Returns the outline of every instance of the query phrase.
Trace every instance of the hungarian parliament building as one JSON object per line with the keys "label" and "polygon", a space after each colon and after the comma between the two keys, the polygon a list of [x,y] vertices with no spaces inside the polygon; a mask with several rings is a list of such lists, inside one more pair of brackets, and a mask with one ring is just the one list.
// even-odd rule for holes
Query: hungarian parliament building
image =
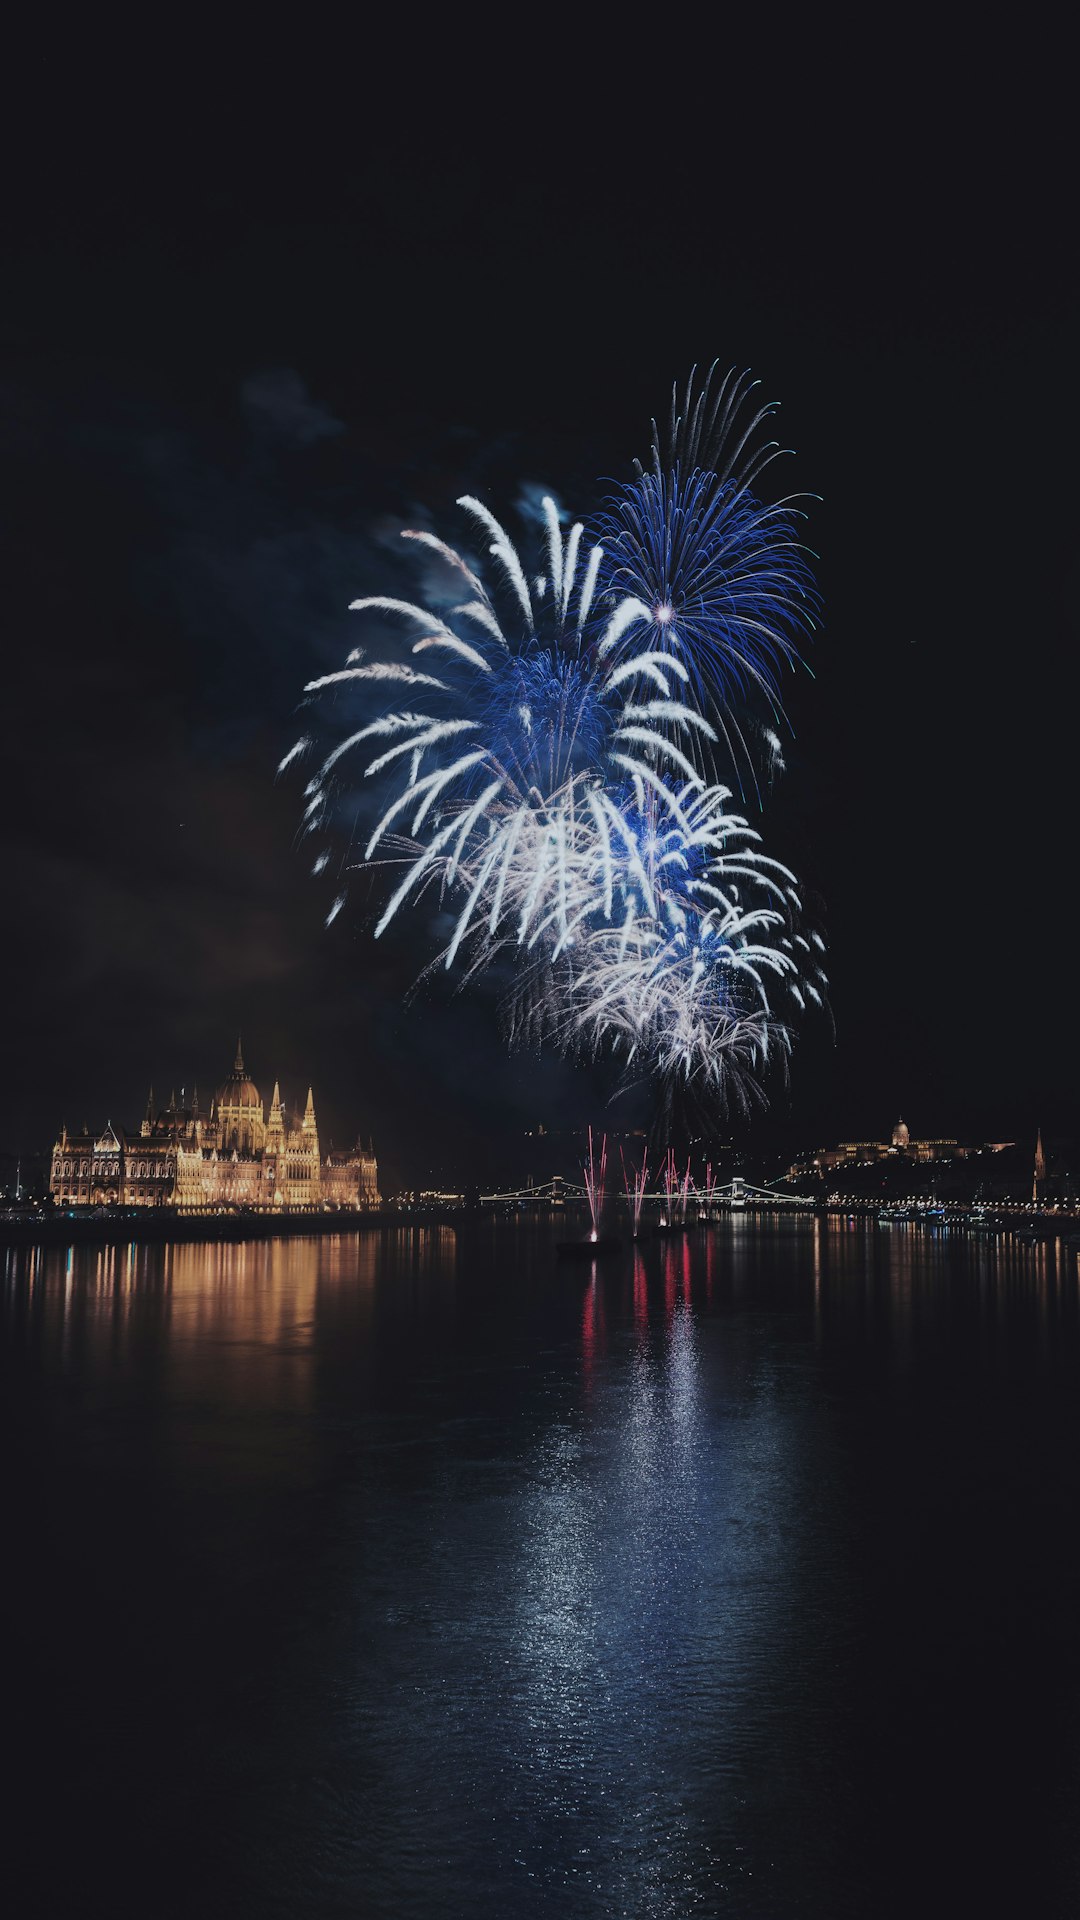
{"label": "hungarian parliament building", "polygon": [[322,1153],[311,1088],[302,1117],[287,1118],[276,1081],[268,1116],[258,1089],[246,1073],[239,1044],[232,1072],[203,1111],[196,1091],[156,1111],[152,1088],[139,1132],[130,1134],[108,1122],[101,1133],[72,1133],[64,1126],[52,1152],[50,1190],[56,1205],[167,1206],[190,1212],[223,1210],[374,1209],[380,1205],[376,1160],[372,1147]]}

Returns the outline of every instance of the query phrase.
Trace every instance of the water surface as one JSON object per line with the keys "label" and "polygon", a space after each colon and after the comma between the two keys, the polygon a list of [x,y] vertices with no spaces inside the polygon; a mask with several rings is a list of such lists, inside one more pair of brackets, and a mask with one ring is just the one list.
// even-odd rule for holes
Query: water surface
{"label": "water surface", "polygon": [[477,1219],[464,1225],[234,1246],[129,1247],[2,1254],[6,1725],[16,1784],[4,1811],[17,1914],[393,1916],[395,1920],[690,1916],[1051,1915],[1080,1912],[1080,1332],[1077,1257],[1065,1248],[799,1219],[739,1220],[572,1272],[553,1258],[565,1222]]}

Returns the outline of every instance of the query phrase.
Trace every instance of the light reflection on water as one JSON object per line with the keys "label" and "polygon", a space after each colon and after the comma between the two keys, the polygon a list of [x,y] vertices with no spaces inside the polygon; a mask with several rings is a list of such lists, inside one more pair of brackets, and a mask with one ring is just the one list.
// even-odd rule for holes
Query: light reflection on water
{"label": "light reflection on water", "polygon": [[[69,1810],[70,1847],[35,1860],[56,1911],[107,1884],[114,1911],[415,1915],[826,1915],[989,1910],[1003,1888],[1028,1911],[1073,1910],[1080,1682],[1075,1640],[1080,1433],[1077,1259],[1065,1246],[745,1217],[570,1273],[553,1258],[564,1225],[526,1219],[255,1244],[34,1251],[0,1256],[12,1599],[28,1702],[20,1736],[32,1779],[45,1764]],[[110,1841],[118,1803],[126,1807],[124,1847]]]}

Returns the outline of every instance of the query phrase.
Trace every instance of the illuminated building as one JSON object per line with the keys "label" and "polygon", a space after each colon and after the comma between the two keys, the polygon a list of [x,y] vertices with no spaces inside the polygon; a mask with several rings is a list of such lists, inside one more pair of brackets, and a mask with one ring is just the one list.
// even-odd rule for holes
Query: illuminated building
{"label": "illuminated building", "polygon": [[850,1141],[802,1155],[788,1171],[787,1178],[798,1178],[810,1173],[822,1174],[846,1167],[865,1166],[888,1160],[903,1160],[921,1163],[965,1159],[973,1150],[954,1139],[913,1139],[906,1123],[900,1118],[892,1130],[890,1141]]}
{"label": "illuminated building", "polygon": [[303,1115],[288,1120],[276,1081],[268,1116],[257,1087],[247,1075],[239,1044],[233,1068],[204,1113],[195,1088],[189,1100],[173,1095],[167,1107],[155,1112],[152,1087],[139,1132],[130,1134],[108,1123],[100,1134],[62,1132],[51,1154],[50,1193],[60,1205],[173,1206],[186,1212],[240,1207],[266,1211],[336,1207],[353,1209],[379,1207],[377,1165],[373,1148],[321,1153],[312,1091],[309,1087]]}

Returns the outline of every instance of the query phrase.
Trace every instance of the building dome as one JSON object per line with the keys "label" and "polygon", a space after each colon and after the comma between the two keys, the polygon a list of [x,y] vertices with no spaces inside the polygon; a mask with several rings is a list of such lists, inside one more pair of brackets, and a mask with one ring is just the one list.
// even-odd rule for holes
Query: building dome
{"label": "building dome", "polygon": [[261,1098],[257,1089],[252,1081],[246,1077],[233,1075],[218,1089],[215,1097],[217,1106],[262,1106]]}
{"label": "building dome", "polygon": [[232,1072],[229,1077],[217,1090],[215,1100],[217,1108],[258,1108],[261,1114],[262,1100],[257,1088],[245,1072],[241,1049],[239,1042]]}
{"label": "building dome", "polygon": [[901,1117],[892,1131],[892,1144],[895,1149],[904,1150],[908,1148],[910,1141],[909,1129]]}

